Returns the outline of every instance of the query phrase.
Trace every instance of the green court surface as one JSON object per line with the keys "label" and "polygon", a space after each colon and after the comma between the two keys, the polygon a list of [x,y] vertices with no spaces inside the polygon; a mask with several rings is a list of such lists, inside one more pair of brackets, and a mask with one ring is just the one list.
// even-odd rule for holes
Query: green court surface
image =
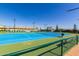
{"label": "green court surface", "polygon": [[[47,44],[47,43],[53,42],[62,39],[61,37],[56,37],[56,38],[47,38],[47,39],[42,39],[42,40],[29,41],[29,42],[21,42],[21,43],[16,43],[16,44],[7,44],[7,45],[0,45],[0,55],[6,55],[6,54],[12,53],[17,51],[19,51],[24,49],[28,49],[32,47],[39,46],[39,45]],[[42,53],[46,51],[47,51],[53,48],[53,47],[56,47],[57,44],[51,45],[50,46],[43,48],[28,53],[21,54],[20,56],[37,56],[37,55],[40,55]],[[60,48],[55,49],[55,51],[53,50],[54,52],[60,53],[59,49],[60,50]],[[50,53],[49,52],[47,54],[44,54],[44,55],[48,55],[50,56],[53,55],[53,54]],[[68,38],[68,37],[71,37],[75,35],[65,36],[64,38]],[[54,55],[55,55],[55,54]]]}

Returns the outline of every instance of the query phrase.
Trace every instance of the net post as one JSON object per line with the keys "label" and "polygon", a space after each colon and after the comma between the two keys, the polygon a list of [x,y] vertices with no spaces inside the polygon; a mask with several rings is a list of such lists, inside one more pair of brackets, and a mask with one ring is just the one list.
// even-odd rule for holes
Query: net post
{"label": "net post", "polygon": [[63,56],[63,40],[61,40],[61,56]]}
{"label": "net post", "polygon": [[78,44],[78,35],[76,35],[76,44]]}

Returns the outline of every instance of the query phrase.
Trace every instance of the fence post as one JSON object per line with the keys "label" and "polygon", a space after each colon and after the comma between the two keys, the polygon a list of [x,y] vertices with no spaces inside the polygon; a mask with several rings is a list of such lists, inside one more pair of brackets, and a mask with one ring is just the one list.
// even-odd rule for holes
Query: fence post
{"label": "fence post", "polygon": [[76,44],[78,44],[78,35],[76,35]]}
{"label": "fence post", "polygon": [[63,40],[61,40],[61,56],[63,56]]}

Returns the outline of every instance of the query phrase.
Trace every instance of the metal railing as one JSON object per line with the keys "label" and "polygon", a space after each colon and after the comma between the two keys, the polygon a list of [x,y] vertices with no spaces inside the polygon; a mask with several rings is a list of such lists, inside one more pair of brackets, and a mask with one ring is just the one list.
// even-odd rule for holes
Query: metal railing
{"label": "metal railing", "polygon": [[[32,47],[30,48],[14,52],[8,54],[6,54],[2,56],[19,56],[19,55],[25,54],[30,52],[32,52],[36,50],[42,49],[41,48],[49,47],[50,45],[54,45],[55,44],[56,46],[51,48],[52,48],[44,52],[42,52],[42,53],[38,54],[38,56],[41,56],[49,52],[53,54],[58,55],[58,56],[63,56],[65,52],[66,52],[67,50],[70,49],[71,47],[74,46],[75,44],[78,44],[78,41],[79,41],[78,39],[78,36],[77,35],[73,37],[69,37],[69,38],[63,38],[54,42],[50,42],[51,43],[43,44],[43,45],[35,46],[35,47]],[[54,51],[54,50],[59,49],[57,51],[60,51],[60,52],[54,53],[52,51]],[[59,54],[56,54],[59,53]],[[69,48],[67,49],[67,48]],[[66,49],[65,49],[66,48]],[[66,50],[66,51],[65,50]]]}

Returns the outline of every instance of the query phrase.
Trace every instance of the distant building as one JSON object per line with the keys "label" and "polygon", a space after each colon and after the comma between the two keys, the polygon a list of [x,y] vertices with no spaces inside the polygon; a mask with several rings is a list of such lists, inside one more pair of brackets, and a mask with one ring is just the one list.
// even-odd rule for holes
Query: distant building
{"label": "distant building", "polygon": [[77,25],[75,23],[73,27],[73,32],[76,33],[77,31]]}
{"label": "distant building", "polygon": [[56,25],[56,31],[60,30],[59,29],[58,25]]}
{"label": "distant building", "polygon": [[30,27],[14,27],[16,28],[12,27],[6,27],[8,26],[4,27],[6,26],[0,26],[0,31],[14,31],[15,28],[15,33],[17,30],[17,32],[21,31],[30,32],[34,29]]}
{"label": "distant building", "polygon": [[5,31],[6,30],[5,26],[0,26],[0,31]]}
{"label": "distant building", "polygon": [[50,26],[51,27],[47,27],[47,31],[52,31],[52,27]]}
{"label": "distant building", "polygon": [[57,24],[56,27],[54,31],[55,32],[59,32],[60,30]]}

